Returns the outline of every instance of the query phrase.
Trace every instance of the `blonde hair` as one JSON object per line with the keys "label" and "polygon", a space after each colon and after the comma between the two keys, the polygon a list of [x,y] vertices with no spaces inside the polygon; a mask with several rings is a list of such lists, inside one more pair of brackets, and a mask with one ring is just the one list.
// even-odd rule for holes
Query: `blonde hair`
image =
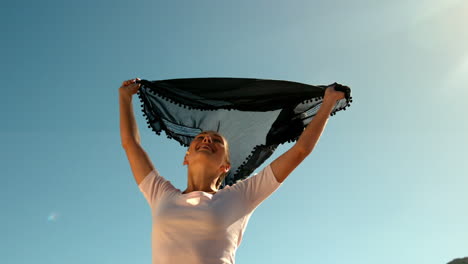
{"label": "blonde hair", "polygon": [[[229,164],[230,166],[230,159],[229,146],[227,140],[222,136],[225,142],[225,162]],[[222,173],[218,179],[216,184],[216,188],[219,189],[219,188],[226,177],[229,173],[229,170],[228,172]]]}

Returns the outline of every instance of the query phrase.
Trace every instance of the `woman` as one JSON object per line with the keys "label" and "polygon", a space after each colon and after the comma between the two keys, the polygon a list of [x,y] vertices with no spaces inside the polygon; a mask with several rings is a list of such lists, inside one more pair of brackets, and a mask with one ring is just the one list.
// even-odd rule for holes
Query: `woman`
{"label": "woman", "polygon": [[326,89],[322,105],[313,119],[292,147],[257,174],[219,190],[223,178],[230,169],[228,143],[222,135],[213,131],[205,131],[196,136],[190,145],[182,163],[188,167],[187,189],[183,191],[177,189],[168,181],[160,175],[141,146],[140,138],[132,109],[132,97],[138,90],[141,85],[136,83],[137,78],[123,82],[119,90],[121,143],[127,155],[135,180],[148,202],[152,210],[153,225],[152,238],[152,253],[153,263],[235,263],[235,252],[240,244],[249,219],[256,207],[277,189],[291,172],[311,153],[318,140],[337,101],[344,98],[344,93],[336,91],[332,86]]}

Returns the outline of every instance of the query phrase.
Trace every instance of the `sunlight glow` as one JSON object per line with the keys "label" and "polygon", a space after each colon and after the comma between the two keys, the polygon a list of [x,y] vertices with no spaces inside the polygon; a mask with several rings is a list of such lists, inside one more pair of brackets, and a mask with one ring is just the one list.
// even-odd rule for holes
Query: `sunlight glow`
{"label": "sunlight glow", "polygon": [[193,197],[195,198],[190,198],[185,201],[190,204],[196,206],[194,205],[198,205],[200,202],[200,197]]}
{"label": "sunlight glow", "polygon": [[464,0],[432,0],[428,1],[425,1],[420,3],[420,7],[415,17],[413,22],[417,23],[426,20],[430,20],[432,17],[437,16],[441,13],[447,12],[448,9],[452,8],[457,5],[461,4]]}
{"label": "sunlight glow", "polygon": [[468,53],[461,61],[461,62],[447,77],[443,86],[446,88],[448,88],[453,91],[461,92],[465,92],[467,90],[466,88],[468,81]]}

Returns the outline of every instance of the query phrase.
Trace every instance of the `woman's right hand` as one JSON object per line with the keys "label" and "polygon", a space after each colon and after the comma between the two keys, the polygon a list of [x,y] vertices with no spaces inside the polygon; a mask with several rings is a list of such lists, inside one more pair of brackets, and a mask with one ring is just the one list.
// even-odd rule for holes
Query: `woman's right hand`
{"label": "woman's right hand", "polygon": [[136,80],[140,80],[139,78],[135,78],[130,80],[124,81],[119,89],[119,93],[122,95],[130,96],[130,97],[137,92],[141,85],[142,84],[136,83]]}

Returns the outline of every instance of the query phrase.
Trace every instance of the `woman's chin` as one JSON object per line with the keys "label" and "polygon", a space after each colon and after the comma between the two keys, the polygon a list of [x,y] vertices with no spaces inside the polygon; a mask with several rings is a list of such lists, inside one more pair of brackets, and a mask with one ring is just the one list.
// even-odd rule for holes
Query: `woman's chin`
{"label": "woman's chin", "polygon": [[217,159],[215,155],[213,155],[213,153],[206,151],[200,151],[202,152],[198,152],[196,157],[194,160],[192,157],[192,162],[198,162],[211,164],[216,165],[217,163]]}

